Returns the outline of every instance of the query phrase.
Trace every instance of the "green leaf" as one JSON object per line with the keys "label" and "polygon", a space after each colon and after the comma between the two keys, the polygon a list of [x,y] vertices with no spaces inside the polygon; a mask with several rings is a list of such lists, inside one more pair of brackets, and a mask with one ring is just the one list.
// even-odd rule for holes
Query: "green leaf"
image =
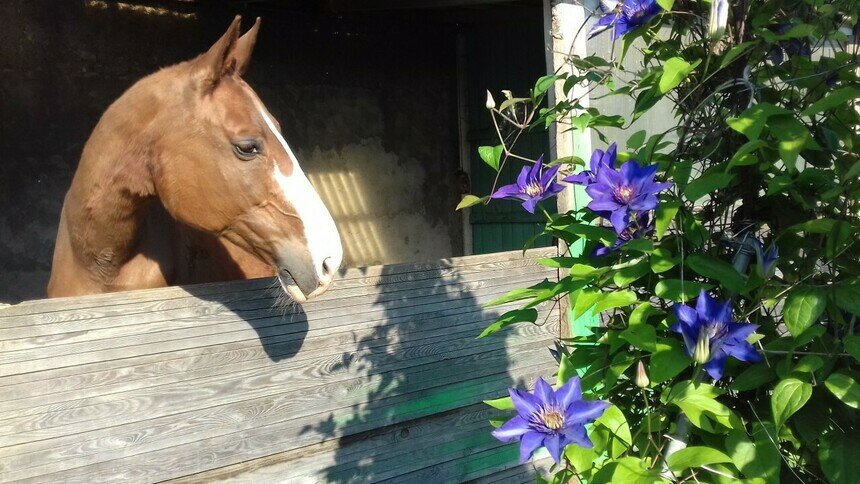
{"label": "green leaf", "polygon": [[477,338],[482,338],[491,335],[512,324],[522,322],[534,323],[537,318],[537,311],[534,309],[516,309],[505,313],[496,319],[496,321],[486,328]]}
{"label": "green leaf", "polygon": [[680,258],[673,255],[668,249],[662,248],[656,248],[650,256],[650,265],[652,272],[658,274],[667,271],[677,265],[680,260]]}
{"label": "green leaf", "polygon": [[700,59],[691,64],[687,62],[681,57],[673,57],[664,62],[663,71],[658,84],[659,92],[665,94],[680,84],[695,68],[701,61]]}
{"label": "green leaf", "polygon": [[596,304],[594,310],[596,314],[606,310],[619,307],[629,306],[637,301],[637,296],[633,291],[627,290],[621,290],[619,291],[605,292]]}
{"label": "green leaf", "polygon": [[[697,385],[685,380],[675,385],[666,393],[661,396],[661,402],[678,406],[686,415],[694,426],[711,433],[723,433],[729,429],[736,428],[743,428],[742,422],[730,409],[715,399],[723,392],[712,385],[701,383]],[[719,423],[719,427],[714,425]]]}
{"label": "green leaf", "polygon": [[768,365],[758,364],[748,368],[741,373],[733,380],[729,386],[730,389],[738,392],[752,390],[760,387],[776,378],[776,374]]}
{"label": "green leaf", "polygon": [[771,399],[771,407],[775,423],[777,430],[784,425],[788,418],[800,409],[810,399],[812,392],[812,385],[795,378],[788,378],[779,382],[774,389]]}
{"label": "green leaf", "polygon": [[847,106],[849,101],[860,97],[860,89],[853,87],[843,87],[832,91],[822,98],[808,106],[801,114],[803,116],[808,116],[836,108]]}
{"label": "green leaf", "polygon": [[807,355],[803,357],[791,371],[801,373],[806,377],[823,367],[824,362],[822,358],[816,355]]}
{"label": "green leaf", "polygon": [[620,333],[619,337],[636,347],[645,351],[652,352],[656,351],[656,331],[654,327],[646,324],[641,324],[639,325],[631,326]]}
{"label": "green leaf", "polygon": [[726,121],[732,129],[743,134],[750,140],[755,140],[759,138],[770,116],[781,114],[791,114],[791,111],[769,103],[757,103],[743,112],[737,118],[730,118]]}
{"label": "green leaf", "polygon": [[557,375],[557,386],[561,386],[565,384],[569,379],[577,375],[577,370],[575,366],[571,360],[571,356],[562,354],[560,360],[559,369]]}
{"label": "green leaf", "polygon": [[595,435],[599,440],[603,441],[603,447],[610,451],[610,455],[614,458],[623,454],[632,444],[632,438],[630,428],[626,418],[621,410],[617,406],[613,405],[606,409],[602,415],[595,420],[595,433],[600,433],[603,435]]}
{"label": "green leaf", "polygon": [[510,302],[533,298],[543,290],[554,288],[555,284],[547,280],[544,280],[528,288],[520,288],[514,289],[502,296],[484,305],[485,308],[501,305]]}
{"label": "green leaf", "polygon": [[512,400],[510,396],[496,399],[488,400],[484,400],[483,403],[500,410],[512,410],[515,408],[513,404]]}
{"label": "green leaf", "polygon": [[534,89],[534,95],[535,97],[546,92],[549,88],[550,89],[559,77],[560,76],[554,75],[547,75],[542,77],[537,80]]}
{"label": "green leaf", "polygon": [[753,441],[743,430],[732,430],[726,438],[726,450],[731,457],[733,463],[744,476],[750,479],[757,478],[764,479],[768,482],[774,482],[778,481],[781,463],[781,456],[776,444],[776,432],[769,423],[765,425],[754,423],[753,428]]}
{"label": "green leaf", "polygon": [[799,286],[790,292],[786,299],[785,305],[783,311],[784,322],[792,335],[796,337],[800,335],[817,321],[826,308],[826,292],[819,288],[808,286]]}
{"label": "green leaf", "polygon": [[657,0],[657,4],[661,6],[662,7],[664,11],[669,12],[671,11],[674,4],[675,0]]}
{"label": "green leaf", "polygon": [[641,261],[633,265],[618,270],[613,276],[613,281],[619,288],[628,286],[633,282],[644,276],[646,274],[650,272],[650,267],[647,259],[642,259]]}
{"label": "green leaf", "polygon": [[785,189],[793,184],[791,177],[784,175],[777,175],[772,178],[765,181],[768,184],[767,195],[773,195],[779,193]]}
{"label": "green leaf", "polygon": [[729,185],[734,178],[733,174],[721,172],[712,172],[690,182],[684,190],[684,195],[690,202],[694,202],[706,195],[723,188]]}
{"label": "green leaf", "polygon": [[496,146],[479,146],[478,151],[479,155],[484,162],[496,171],[498,171],[500,166],[501,156],[504,151],[503,145],[498,145]]}
{"label": "green leaf", "polygon": [[662,478],[656,469],[648,469],[644,461],[637,457],[624,457],[607,463],[595,474],[591,483],[596,484],[622,483],[627,484],[650,484],[666,483],[670,482]]}
{"label": "green leaf", "polygon": [[789,171],[796,171],[796,160],[801,150],[806,147],[813,147],[817,148],[818,146],[813,140],[811,135],[806,127],[791,115],[777,115],[771,117],[768,121],[768,125],[773,136],[778,139],[778,149],[782,160]]}
{"label": "green leaf", "polygon": [[648,253],[652,252],[654,248],[654,242],[648,239],[633,239],[622,245],[621,250],[628,251],[636,251],[644,253]]}
{"label": "green leaf", "polygon": [[686,260],[686,265],[699,274],[721,283],[726,288],[735,293],[741,293],[745,292],[745,282],[742,275],[730,264],[707,254],[692,254]]}
{"label": "green leaf", "polygon": [[484,203],[491,198],[488,196],[482,197],[478,197],[470,194],[466,194],[458,205],[457,204],[456,210],[459,210],[476,205],[480,203]]}
{"label": "green leaf", "polygon": [[849,313],[855,315],[860,315],[860,285],[859,281],[852,281],[851,283],[841,284],[837,285],[834,292],[834,296],[837,306]]}
{"label": "green leaf", "polygon": [[725,170],[728,171],[735,166],[742,166],[756,164],[758,161],[757,157],[752,155],[753,152],[763,147],[768,146],[766,142],[757,138],[756,140],[749,141],[742,146],[735,153],[730,160]]}
{"label": "green leaf", "polygon": [[679,342],[674,340],[664,340],[664,343],[658,343],[651,357],[649,368],[652,383],[661,383],[675,377],[676,376],[691,365],[692,361],[686,354],[681,347]]}
{"label": "green leaf", "polygon": [[667,462],[672,471],[679,472],[692,467],[699,467],[712,464],[723,463],[732,463],[732,458],[717,449],[701,446],[692,446],[681,449],[668,457]]}
{"label": "green leaf", "polygon": [[860,441],[854,432],[846,433],[834,431],[827,438],[823,439],[819,446],[818,457],[823,472],[831,484],[847,484],[856,483],[860,472]]}
{"label": "green leaf", "polygon": [[649,317],[658,314],[663,314],[663,311],[654,307],[648,302],[643,302],[636,307],[631,313],[629,319],[629,326],[634,326],[646,324]]}
{"label": "green leaf", "polygon": [[860,385],[850,376],[842,372],[831,373],[825,382],[827,389],[842,402],[855,409],[860,408]]}
{"label": "green leaf", "polygon": [[712,285],[691,281],[684,281],[677,279],[663,279],[656,284],[655,289],[655,294],[659,297],[677,302],[685,302],[698,296],[701,289],[709,290]]}
{"label": "green leaf", "polygon": [[758,41],[748,41],[737,45],[730,49],[723,58],[720,64],[721,69],[725,67],[733,61],[747,50],[752,47],[758,43]]}
{"label": "green leaf", "polygon": [[846,352],[852,356],[855,360],[860,361],[860,336],[854,335],[849,335],[844,338],[844,344]]}
{"label": "green leaf", "polygon": [[647,134],[645,130],[639,130],[629,137],[626,144],[627,148],[631,150],[638,150],[644,144],[645,140]]}
{"label": "green leaf", "polygon": [[660,202],[655,212],[655,226],[657,239],[660,240],[665,233],[672,221],[675,217],[681,205],[681,202],[676,200],[668,200]]}
{"label": "green leaf", "polygon": [[[549,227],[554,230],[554,234],[570,243],[577,241],[580,237],[590,241],[599,241],[607,246],[612,246],[616,240],[617,236],[613,230],[602,227],[581,223],[572,223],[570,224],[553,224]],[[568,234],[577,236],[577,238],[569,237]]]}
{"label": "green leaf", "polygon": [[837,220],[826,218],[820,218],[818,219],[808,220],[808,221],[791,226],[785,231],[797,233],[801,232],[808,233],[827,234],[834,230],[837,224]]}
{"label": "green leaf", "polygon": [[596,288],[585,288],[578,292],[575,299],[573,299],[574,318],[579,318],[593,307],[597,300],[603,297],[603,291]]}

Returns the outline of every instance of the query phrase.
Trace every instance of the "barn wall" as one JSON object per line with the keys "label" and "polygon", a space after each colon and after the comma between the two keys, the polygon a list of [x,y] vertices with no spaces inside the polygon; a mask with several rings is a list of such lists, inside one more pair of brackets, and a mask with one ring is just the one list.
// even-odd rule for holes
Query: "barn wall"
{"label": "barn wall", "polygon": [[339,223],[345,244],[348,266],[428,260],[462,254],[462,222],[453,209],[459,199],[455,173],[458,168],[455,61],[455,36],[446,25],[423,21],[349,18],[314,11],[261,11],[227,9],[219,2],[180,3],[178,12],[123,7],[137,2],[10,0],[0,3],[0,174],[0,303],[44,296],[60,208],[86,139],[104,109],[135,81],[156,69],[198,55],[220,36],[235,13],[264,16],[251,71],[245,76],[282,124],[286,137]]}

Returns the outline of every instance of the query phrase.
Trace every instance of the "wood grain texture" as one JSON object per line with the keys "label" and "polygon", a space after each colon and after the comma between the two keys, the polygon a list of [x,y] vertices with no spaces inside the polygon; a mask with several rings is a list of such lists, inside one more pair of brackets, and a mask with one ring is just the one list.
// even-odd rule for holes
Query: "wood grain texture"
{"label": "wood grain texture", "polygon": [[556,271],[536,264],[536,257],[554,255],[554,248],[486,255],[431,262],[346,270],[326,295],[300,308],[280,309],[269,279],[31,302],[0,309],[0,481],[51,482],[161,481],[206,482],[228,479],[243,482],[304,482],[457,481],[495,477],[501,482],[522,482],[535,474],[517,465],[516,445],[503,445],[490,437],[488,419],[500,416],[480,400],[502,396],[506,387],[530,385],[537,376],[550,377],[555,367],[547,349],[559,331],[558,308],[552,300],[538,306],[540,325],[518,324],[496,336],[476,341],[475,337],[501,313],[519,306],[515,302],[486,310],[481,306],[511,290],[558,277]]}

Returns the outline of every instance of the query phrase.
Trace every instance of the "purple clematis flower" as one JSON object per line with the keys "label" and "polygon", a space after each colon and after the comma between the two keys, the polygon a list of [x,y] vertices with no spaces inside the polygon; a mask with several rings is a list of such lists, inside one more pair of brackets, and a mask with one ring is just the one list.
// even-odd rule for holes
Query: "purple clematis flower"
{"label": "purple clematis flower", "polygon": [[[800,56],[808,59],[811,58],[811,48],[808,39],[793,38],[779,42],[771,48],[768,53],[768,57],[774,65],[780,65],[789,57]],[[790,31],[793,26],[790,24],[780,24],[771,30],[778,35],[783,35]]]}
{"label": "purple clematis flower", "polygon": [[592,211],[600,213],[605,212],[609,214],[609,219],[617,234],[622,234],[627,228],[630,221],[630,213],[646,211],[656,209],[658,203],[657,194],[671,186],[671,182],[654,182],[657,167],[656,163],[642,168],[633,159],[625,163],[617,170],[609,166],[601,167],[594,182],[586,187],[586,191],[592,199],[588,206]]}
{"label": "purple clematis flower", "polygon": [[583,401],[579,377],[573,377],[555,392],[545,380],[538,378],[533,393],[511,388],[509,392],[518,414],[494,431],[492,435],[503,442],[509,442],[515,439],[520,439],[520,461],[524,463],[530,459],[535,451],[541,447],[546,447],[555,462],[561,462],[561,456],[565,447],[572,443],[585,448],[592,448],[593,444],[586,433],[585,424],[601,416],[610,403],[603,401]]}
{"label": "purple clematis flower", "polygon": [[616,2],[615,7],[608,6],[603,2],[600,3],[601,9],[605,13],[592,28],[589,34],[589,39],[600,33],[614,27],[613,36],[613,41],[619,38],[627,32],[648,22],[649,20],[662,11],[662,7],[654,0],[626,0]]}
{"label": "purple clematis flower", "polygon": [[608,166],[614,168],[617,154],[617,147],[615,143],[612,143],[605,152],[599,149],[594,150],[590,162],[590,170],[585,170],[567,177],[562,180],[566,182],[587,186],[595,182],[597,174],[602,166]]}
{"label": "purple clematis flower", "polygon": [[698,364],[703,364],[706,371],[715,381],[721,379],[727,355],[742,361],[749,362],[759,362],[761,357],[751,344],[746,341],[747,337],[757,329],[759,325],[734,322],[732,320],[732,310],[730,301],[720,304],[702,289],[698,297],[695,308],[682,304],[674,304],[673,309],[679,321],[670,327],[672,331],[682,334],[686,351]]}
{"label": "purple clematis flower", "polygon": [[541,156],[531,168],[524,166],[515,184],[503,186],[490,196],[494,199],[513,199],[523,201],[522,205],[529,213],[534,213],[537,203],[544,199],[552,197],[563,190],[564,186],[554,181],[560,165],[554,166],[543,172],[543,156]]}
{"label": "purple clematis flower", "polygon": [[755,240],[756,255],[757,263],[756,269],[758,274],[762,279],[766,280],[770,278],[775,274],[776,266],[776,262],[778,258],[778,247],[776,244],[772,244],[766,252],[761,241]]}
{"label": "purple clematis flower", "polygon": [[592,251],[592,257],[602,257],[619,249],[624,244],[634,239],[643,238],[651,234],[654,230],[654,223],[651,217],[651,211],[639,212],[635,219],[623,232],[619,234],[615,242],[611,247],[600,244]]}

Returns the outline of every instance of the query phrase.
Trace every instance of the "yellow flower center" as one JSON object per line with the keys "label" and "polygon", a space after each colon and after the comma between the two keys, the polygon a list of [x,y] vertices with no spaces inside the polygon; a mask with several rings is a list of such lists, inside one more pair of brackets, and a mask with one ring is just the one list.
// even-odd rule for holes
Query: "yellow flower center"
{"label": "yellow flower center", "polygon": [[616,189],[615,193],[618,200],[623,203],[628,203],[632,197],[634,193],[633,188],[627,185],[622,185]]}
{"label": "yellow flower center", "polygon": [[542,187],[538,183],[534,182],[525,186],[524,192],[531,197],[535,197],[540,195],[543,191]]}
{"label": "yellow flower center", "polygon": [[554,409],[543,409],[540,414],[540,418],[546,427],[552,430],[558,430],[563,426],[564,422],[564,416],[562,412],[558,410]]}
{"label": "yellow flower center", "polygon": [[700,331],[693,354],[693,359],[700,364],[706,364],[710,359],[710,340],[707,328],[702,328]]}

